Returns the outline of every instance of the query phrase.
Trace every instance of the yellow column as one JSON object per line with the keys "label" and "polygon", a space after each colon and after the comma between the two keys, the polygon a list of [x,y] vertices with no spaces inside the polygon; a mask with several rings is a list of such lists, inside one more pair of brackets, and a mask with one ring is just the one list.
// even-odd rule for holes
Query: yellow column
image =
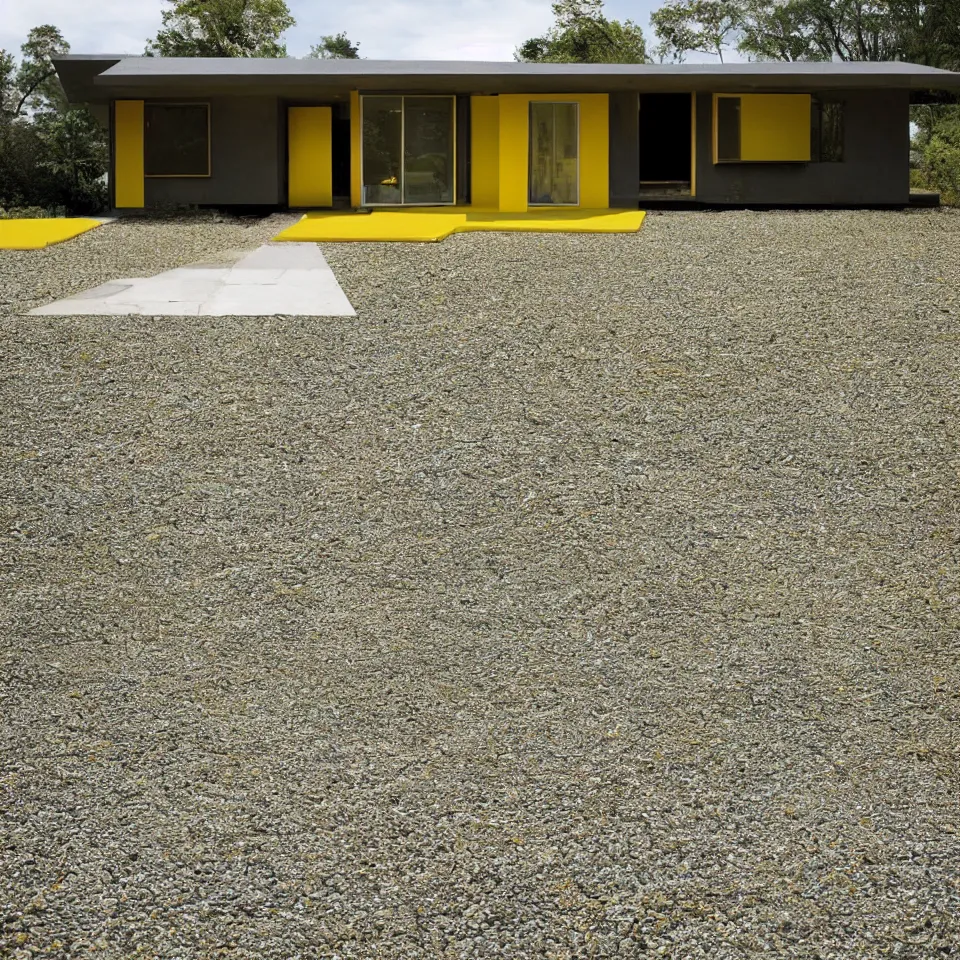
{"label": "yellow column", "polygon": [[580,105],[580,207],[590,209],[609,209],[609,97],[605,94],[586,94],[569,98],[577,101]]}
{"label": "yellow column", "polygon": [[114,200],[116,208],[141,208],[145,206],[144,191],[144,102],[140,100],[120,100],[115,102],[114,115]]}
{"label": "yellow column", "polygon": [[328,107],[289,107],[288,112],[288,202],[290,207],[331,207],[333,203],[332,130],[332,109]]}
{"label": "yellow column", "polygon": [[494,96],[472,96],[471,104],[471,205],[478,208],[499,209],[499,127],[500,121],[499,98]]}
{"label": "yellow column", "polygon": [[359,91],[351,91],[350,98],[351,146],[351,205],[356,208],[362,205],[362,171],[361,160],[362,138],[362,122],[360,98]]}
{"label": "yellow column", "polygon": [[529,156],[529,95],[499,95],[499,211],[504,212],[526,212],[528,208]]}

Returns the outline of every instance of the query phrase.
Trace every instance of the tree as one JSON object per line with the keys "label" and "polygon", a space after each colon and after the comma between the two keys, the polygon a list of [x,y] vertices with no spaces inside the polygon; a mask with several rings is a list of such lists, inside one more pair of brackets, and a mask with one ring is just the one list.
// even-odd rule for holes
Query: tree
{"label": "tree", "polygon": [[310,57],[322,59],[359,59],[359,43],[352,44],[344,31],[336,35],[326,35],[321,38],[321,43],[311,47]]}
{"label": "tree", "polygon": [[172,7],[161,14],[162,26],[156,37],[147,44],[146,54],[170,57],[283,57],[287,55],[286,47],[281,41],[283,33],[295,24],[285,0],[163,0]]}
{"label": "tree", "polygon": [[934,0],[930,2],[917,4],[908,0],[902,0],[894,7],[902,39],[903,59],[945,69],[960,70],[960,0]]}
{"label": "tree", "polygon": [[679,60],[692,51],[724,57],[724,52],[735,50],[751,59],[790,61],[883,61],[903,59],[947,67],[960,61],[960,0],[670,0],[651,16],[660,44],[659,55]]}
{"label": "tree", "polygon": [[780,3],[772,3],[767,0],[746,0],[739,7],[737,21],[739,32],[738,51],[751,59],[782,61],[820,61],[833,59],[827,44],[820,43],[814,31],[809,29],[811,19],[805,2],[793,0]]}
{"label": "tree", "polygon": [[722,63],[724,49],[729,49],[730,39],[735,33],[738,22],[738,11],[736,3],[728,0],[668,0],[667,4],[651,15],[651,20],[660,43],[656,51],[660,58],[682,61],[688,52],[697,52],[717,56]]}
{"label": "tree", "polygon": [[108,150],[105,132],[86,108],[69,106],[52,64],[52,57],[69,52],[69,45],[58,29],[49,24],[33,28],[22,46],[19,68],[11,54],[0,50],[0,206],[17,207],[65,208],[70,213],[98,213],[107,201],[102,179],[107,168]]}
{"label": "tree", "polygon": [[69,52],[69,45],[56,27],[48,24],[31,29],[26,40],[21,47],[21,62],[17,70],[13,56],[4,50],[0,50],[0,109],[10,119],[15,119],[28,110],[48,109],[65,105],[64,95],[52,63],[52,57]]}
{"label": "tree", "polygon": [[649,63],[643,31],[631,20],[623,21],[610,20],[604,15],[603,0],[559,0],[553,4],[554,25],[545,36],[528,39],[516,51],[515,58],[521,62],[584,63]]}

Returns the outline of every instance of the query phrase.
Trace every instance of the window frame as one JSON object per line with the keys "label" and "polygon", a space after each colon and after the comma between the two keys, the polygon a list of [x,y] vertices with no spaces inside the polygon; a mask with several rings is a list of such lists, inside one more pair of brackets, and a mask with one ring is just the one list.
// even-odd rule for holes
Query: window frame
{"label": "window frame", "polygon": [[[423,94],[396,92],[361,92],[359,96],[360,132],[359,144],[360,148],[360,191],[361,207],[369,208],[457,206],[458,173],[457,168],[458,145],[457,140],[457,94]],[[451,201],[418,201],[410,202],[403,199],[405,188],[406,99],[445,99],[451,102],[451,143],[452,153],[451,160],[452,180]],[[400,99],[401,103],[401,117],[400,126],[401,134],[400,149],[401,177],[400,188],[401,198],[398,203],[366,201],[365,192],[366,185],[363,181],[364,161],[364,100],[378,98]]]}
{"label": "window frame", "polygon": [[[713,92],[712,97],[712,154],[713,164],[717,166],[735,164],[764,165],[781,165],[808,164],[816,161],[813,152],[812,121],[814,96],[807,92],[793,93],[750,91],[752,92]],[[807,124],[807,157],[743,157],[743,134],[744,100],[757,100],[767,97],[798,98],[803,96],[808,100],[810,120]],[[738,120],[740,125],[739,136],[740,145],[738,159],[719,158],[719,103],[721,99],[734,99],[739,101]]]}
{"label": "window frame", "polygon": [[[212,144],[211,105],[210,101],[145,101],[144,106],[144,179],[207,179],[212,177]],[[200,174],[150,174],[146,172],[147,126],[147,112],[149,108],[154,107],[204,107],[206,112],[207,144],[206,156],[207,160],[207,172]]]}

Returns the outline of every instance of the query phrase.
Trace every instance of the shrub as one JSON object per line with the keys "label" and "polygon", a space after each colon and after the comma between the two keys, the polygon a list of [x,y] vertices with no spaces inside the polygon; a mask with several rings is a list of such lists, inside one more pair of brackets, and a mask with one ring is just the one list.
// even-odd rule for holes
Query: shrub
{"label": "shrub", "polygon": [[939,191],[942,203],[952,206],[960,206],[960,144],[950,141],[936,133],[927,145],[923,152],[920,171],[924,178],[931,188]]}

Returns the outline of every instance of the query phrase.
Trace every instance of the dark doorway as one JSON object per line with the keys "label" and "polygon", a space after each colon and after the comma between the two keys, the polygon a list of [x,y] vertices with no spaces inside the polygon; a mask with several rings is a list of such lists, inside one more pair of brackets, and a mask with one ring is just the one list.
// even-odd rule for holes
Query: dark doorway
{"label": "dark doorway", "polygon": [[351,123],[349,117],[336,116],[337,112],[336,107],[332,123],[332,175],[333,197],[338,198],[349,198],[351,193]]}
{"label": "dark doorway", "polygon": [[689,183],[691,178],[691,124],[692,96],[686,93],[640,94],[639,129],[640,183]]}

